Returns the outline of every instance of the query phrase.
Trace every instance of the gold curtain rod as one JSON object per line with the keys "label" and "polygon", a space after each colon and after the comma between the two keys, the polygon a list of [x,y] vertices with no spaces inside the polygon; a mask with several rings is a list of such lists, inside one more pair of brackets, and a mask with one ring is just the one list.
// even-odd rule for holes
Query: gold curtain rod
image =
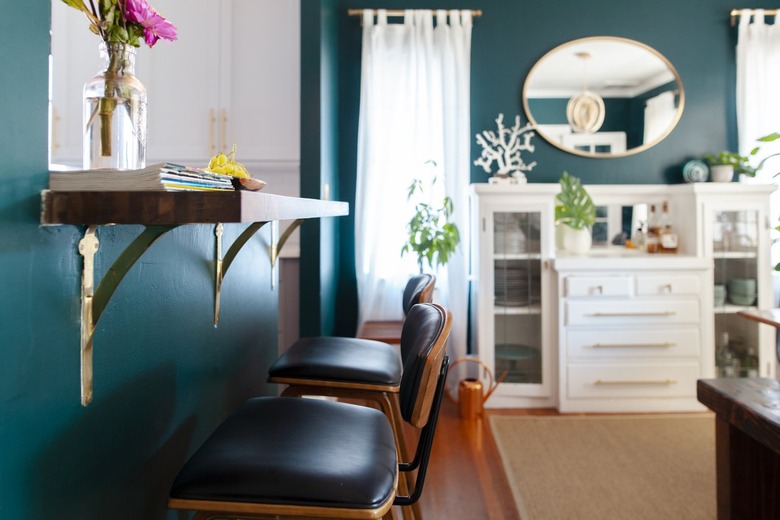
{"label": "gold curtain rod", "polygon": [[[405,10],[401,9],[387,9],[386,11],[388,17],[400,17],[404,16]],[[349,16],[362,16],[365,9],[348,9],[347,12]],[[474,17],[478,17],[482,16],[482,10],[471,10],[472,16]],[[432,11],[436,11],[436,9],[432,9]]]}
{"label": "gold curtain rod", "polygon": [[[741,14],[744,9],[732,9],[730,13],[731,27],[735,27],[737,19]],[[778,14],[778,9],[763,9],[764,13],[768,15],[774,16]],[[759,10],[755,9],[748,9],[748,10],[752,16]]]}

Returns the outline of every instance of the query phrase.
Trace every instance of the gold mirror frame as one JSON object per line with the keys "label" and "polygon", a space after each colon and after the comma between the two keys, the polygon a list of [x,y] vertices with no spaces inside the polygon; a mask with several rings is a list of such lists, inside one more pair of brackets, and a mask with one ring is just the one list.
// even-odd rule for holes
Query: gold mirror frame
{"label": "gold mirror frame", "polygon": [[[615,158],[633,155],[648,149],[663,141],[677,125],[683,113],[685,101],[685,95],[680,75],[670,61],[658,51],[647,45],[637,41],[625,38],[610,36],[596,36],[573,40],[560,45],[549,51],[536,62],[529,72],[525,80],[522,92],[522,101],[524,110],[529,122],[533,124],[538,135],[554,146],[569,153],[580,156],[594,158]],[[529,104],[529,91],[534,74],[539,72],[545,61],[552,56],[568,49],[576,53],[578,47],[592,43],[599,43],[612,42],[623,45],[630,45],[650,53],[664,64],[673,77],[677,85],[677,108],[673,119],[663,133],[659,134],[654,140],[626,150],[622,152],[588,152],[564,145],[538,128],[540,124],[531,112]],[[587,81],[590,90],[594,90],[594,78],[590,77]]]}

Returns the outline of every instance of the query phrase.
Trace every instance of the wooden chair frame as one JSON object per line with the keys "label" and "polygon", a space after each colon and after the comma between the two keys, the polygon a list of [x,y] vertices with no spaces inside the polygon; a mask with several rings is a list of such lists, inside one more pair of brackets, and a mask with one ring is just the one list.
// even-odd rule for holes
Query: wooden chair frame
{"label": "wooden chair frame", "polygon": [[424,363],[411,415],[408,422],[414,427],[421,430],[414,459],[410,463],[404,459],[399,462],[394,489],[399,490],[400,480],[404,474],[417,470],[417,484],[413,486],[408,495],[393,494],[386,502],[373,509],[354,509],[256,503],[181,499],[171,497],[168,502],[168,508],[196,511],[195,519],[200,520],[221,518],[234,519],[282,518],[289,519],[324,518],[359,519],[394,519],[393,505],[406,507],[417,503],[421,496],[445,385],[449,362],[445,352],[446,343],[451,329],[452,321],[451,313],[436,305],[444,314],[443,326]]}

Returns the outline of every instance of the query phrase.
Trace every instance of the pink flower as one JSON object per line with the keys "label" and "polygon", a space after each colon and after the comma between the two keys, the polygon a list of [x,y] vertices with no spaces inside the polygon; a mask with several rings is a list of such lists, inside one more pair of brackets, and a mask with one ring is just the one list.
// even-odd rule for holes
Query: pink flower
{"label": "pink flower", "polygon": [[177,36],[176,28],[148,4],[146,0],[126,0],[125,8],[126,10],[126,20],[137,23],[143,27],[144,33],[144,39],[146,43],[150,48],[161,38],[171,41],[176,40]]}

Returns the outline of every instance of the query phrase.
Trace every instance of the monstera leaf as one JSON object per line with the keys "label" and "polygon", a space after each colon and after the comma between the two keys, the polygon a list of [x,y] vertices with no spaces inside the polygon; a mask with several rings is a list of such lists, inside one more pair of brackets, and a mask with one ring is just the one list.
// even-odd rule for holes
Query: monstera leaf
{"label": "monstera leaf", "polygon": [[561,191],[556,197],[559,203],[555,209],[555,217],[556,223],[564,224],[574,229],[581,229],[594,225],[596,213],[596,208],[591,198],[577,177],[571,175],[565,171],[560,179]]}

